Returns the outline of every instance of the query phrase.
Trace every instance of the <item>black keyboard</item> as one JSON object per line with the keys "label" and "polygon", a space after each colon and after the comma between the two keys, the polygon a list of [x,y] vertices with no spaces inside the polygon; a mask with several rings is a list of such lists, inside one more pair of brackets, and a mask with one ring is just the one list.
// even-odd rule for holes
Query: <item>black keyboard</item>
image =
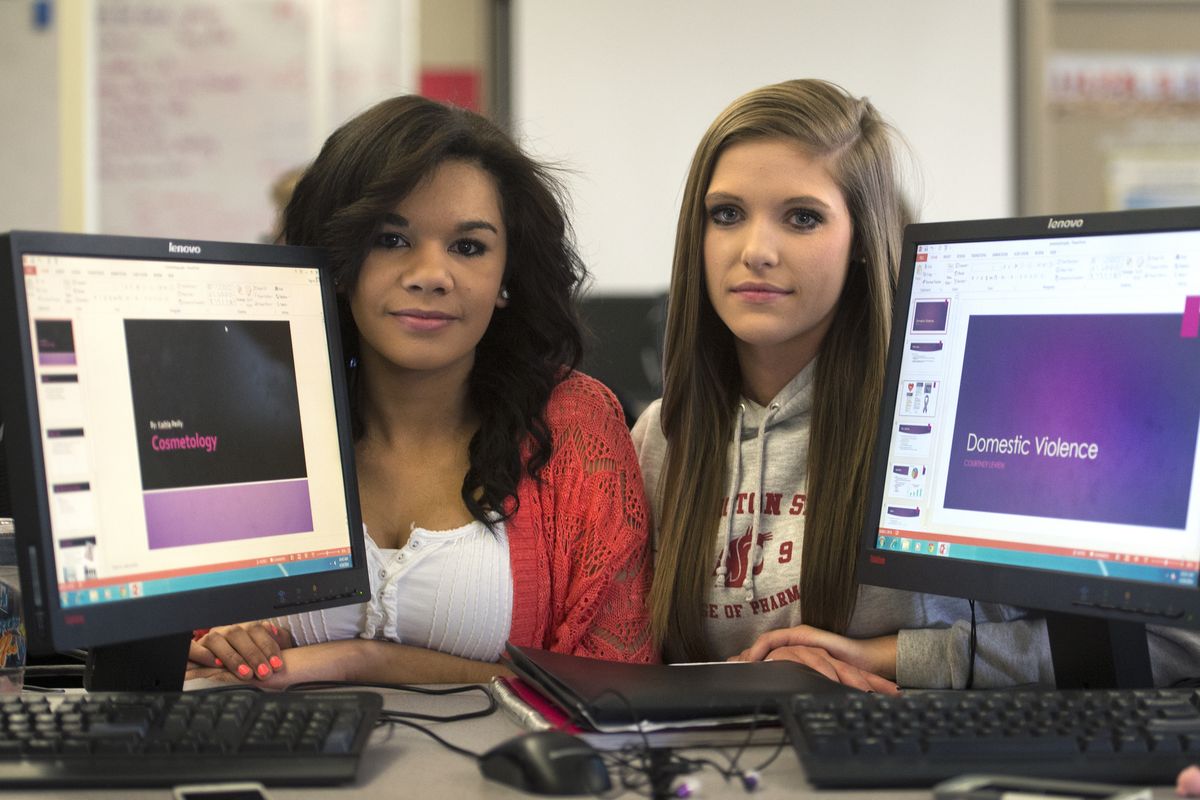
{"label": "black keyboard", "polygon": [[819,787],[875,787],[926,786],[962,773],[993,773],[1133,784],[1173,784],[1180,768],[1200,761],[1200,692],[1191,689],[1044,691],[910,691],[897,698],[873,694],[802,694],[781,705],[781,716],[810,783]]}
{"label": "black keyboard", "polygon": [[163,786],[184,783],[254,780],[269,784],[320,785],[350,782],[355,778],[359,758],[382,707],[381,695],[363,692],[270,693],[236,689],[232,691],[173,693],[104,693],[44,696],[21,695],[0,700],[0,786],[76,787],[81,786]]}

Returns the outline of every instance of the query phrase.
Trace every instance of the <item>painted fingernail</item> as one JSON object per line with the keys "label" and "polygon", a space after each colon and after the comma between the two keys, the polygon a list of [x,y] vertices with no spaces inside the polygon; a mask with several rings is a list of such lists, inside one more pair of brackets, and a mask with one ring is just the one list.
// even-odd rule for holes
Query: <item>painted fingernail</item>
{"label": "painted fingernail", "polygon": [[249,666],[245,664],[243,664],[238,667],[237,671],[240,676],[245,677],[249,677],[251,674],[251,670]]}
{"label": "painted fingernail", "polygon": [[272,624],[271,623],[270,628],[271,630],[274,635],[278,635],[279,631],[279,629],[276,625]]}
{"label": "painted fingernail", "polygon": [[264,678],[270,673],[270,669],[266,663],[258,665],[257,669],[257,673],[260,677]]}
{"label": "painted fingernail", "polygon": [[278,656],[272,656],[270,659],[270,663],[272,667],[276,669],[280,669],[283,665],[282,659]]}
{"label": "painted fingernail", "polygon": [[219,667],[224,665],[220,658],[214,658],[214,664]]}

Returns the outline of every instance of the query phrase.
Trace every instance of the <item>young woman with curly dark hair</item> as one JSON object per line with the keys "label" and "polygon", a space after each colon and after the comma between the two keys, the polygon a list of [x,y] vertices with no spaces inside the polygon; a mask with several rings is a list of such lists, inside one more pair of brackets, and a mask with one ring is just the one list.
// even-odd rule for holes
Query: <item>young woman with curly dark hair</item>
{"label": "young woman with curly dark hair", "polygon": [[327,249],[339,292],[352,402],[359,488],[373,595],[367,604],[215,629],[193,643],[194,671],[278,684],[311,679],[420,682],[479,681],[504,670],[497,662],[506,641],[608,659],[644,662],[655,658],[645,603],[649,582],[648,516],[637,463],[618,403],[606,388],[576,370],[582,342],[572,300],[586,272],[573,247],[557,183],[501,130],[478,114],[409,95],[381,102],[335,131],[297,185],[283,220],[285,241]]}

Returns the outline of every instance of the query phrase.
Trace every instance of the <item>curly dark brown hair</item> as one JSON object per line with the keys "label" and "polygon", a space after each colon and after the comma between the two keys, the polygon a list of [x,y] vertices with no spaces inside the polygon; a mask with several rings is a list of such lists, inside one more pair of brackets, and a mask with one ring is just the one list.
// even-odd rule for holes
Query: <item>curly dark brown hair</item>
{"label": "curly dark brown hair", "polygon": [[[328,252],[336,282],[347,290],[338,296],[346,363],[355,364],[359,337],[348,303],[363,263],[387,213],[442,163],[454,160],[478,165],[496,179],[508,241],[504,283],[511,298],[507,307],[497,311],[477,348],[467,394],[481,425],[469,444],[469,465],[460,494],[472,516],[490,526],[490,511],[509,518],[516,508],[516,488],[523,470],[536,479],[551,455],[552,443],[543,412],[554,386],[580,362],[582,338],[574,300],[587,272],[573,245],[561,186],[547,167],[528,157],[507,133],[479,114],[416,96],[398,96],[375,105],[335,131],[299,181],[284,213],[283,234],[286,243],[322,247]],[[355,439],[363,435],[355,370],[350,369],[350,393]],[[522,463],[521,447],[528,438],[533,443],[529,458]]]}

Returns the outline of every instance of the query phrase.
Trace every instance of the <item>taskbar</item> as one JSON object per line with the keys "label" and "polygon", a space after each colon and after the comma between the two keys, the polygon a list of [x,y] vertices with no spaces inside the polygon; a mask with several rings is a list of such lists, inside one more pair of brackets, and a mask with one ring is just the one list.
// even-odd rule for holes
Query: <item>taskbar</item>
{"label": "taskbar", "polygon": [[1011,546],[996,546],[964,542],[956,537],[932,538],[931,534],[881,529],[876,541],[876,549],[892,552],[905,552],[917,555],[957,559],[984,565],[1014,566],[1165,585],[1195,587],[1200,574],[1194,566],[1158,563],[1166,560],[1142,556],[1090,553],[1061,553],[1029,550]]}
{"label": "taskbar", "polygon": [[134,579],[88,580],[85,586],[71,586],[64,584],[59,593],[61,608],[74,608],[155,596],[161,596],[202,589],[268,580],[283,577],[345,569],[352,567],[352,557],[348,547],[345,552],[304,559],[279,561],[248,566],[182,574],[164,575]]}

